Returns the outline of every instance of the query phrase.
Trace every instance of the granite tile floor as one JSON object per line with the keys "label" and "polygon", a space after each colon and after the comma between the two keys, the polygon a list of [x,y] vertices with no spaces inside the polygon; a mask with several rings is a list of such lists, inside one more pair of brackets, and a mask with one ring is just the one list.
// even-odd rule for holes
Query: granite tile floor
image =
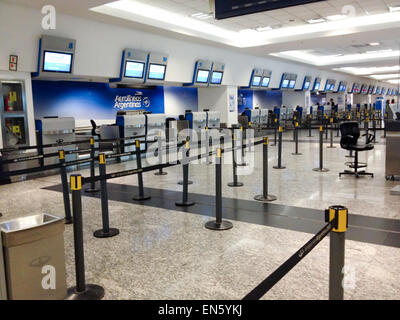
{"label": "granite tile floor", "polygon": [[[93,231],[101,228],[100,199],[83,197],[84,238],[87,282],[99,284],[105,287],[106,293],[105,299],[241,299],[311,238],[310,234],[238,221],[234,221],[234,229],[222,232],[214,232],[203,228],[209,217],[137,204],[109,201],[110,225],[120,229],[120,236],[107,239],[97,239],[92,236]],[[360,161],[368,161],[369,171],[375,172],[375,178],[338,177],[338,172],[343,170],[348,152],[339,148],[329,149],[324,144],[324,160],[329,172],[319,173],[311,170],[318,165],[318,142],[300,142],[299,149],[301,156],[293,156],[294,144],[285,140],[283,147],[283,163],[287,168],[283,170],[271,169],[277,160],[277,147],[269,146],[269,182],[270,192],[279,198],[274,203],[306,208],[324,209],[335,204],[347,206],[351,214],[396,219],[400,219],[400,198],[389,194],[396,182],[386,181],[384,172],[385,150],[384,139],[380,138],[375,150],[360,154]],[[400,249],[347,240],[346,245],[346,263],[347,269],[345,299],[400,299]],[[325,238],[319,245],[273,288],[262,299],[328,299],[329,239]],[[4,214],[0,221],[36,213],[46,212],[63,216],[62,193],[41,189],[60,183],[59,176],[49,176],[32,180],[0,186],[0,212]],[[255,195],[262,193],[262,144],[255,147],[255,165],[252,174],[239,176],[239,180],[245,184],[242,188],[230,188],[225,185],[232,180],[232,165],[223,165],[223,197],[252,200]],[[190,165],[190,176],[194,183],[189,186],[189,192],[210,195],[214,194],[214,165]],[[166,169],[167,176],[155,176],[153,172],[143,174],[145,186],[154,188],[180,191],[183,187],[176,183],[183,177],[180,165]],[[65,249],[67,264],[67,281],[71,287],[74,283],[74,263],[72,226],[66,226],[65,237]],[[136,167],[134,162],[108,164],[107,171],[112,172]],[[137,185],[137,178],[133,176],[113,179],[112,183]],[[315,139],[306,137],[309,132],[301,132],[300,140]],[[89,169],[81,169],[80,173],[87,177]],[[284,138],[290,140],[293,133],[287,132]],[[228,152],[224,157],[232,158]]]}

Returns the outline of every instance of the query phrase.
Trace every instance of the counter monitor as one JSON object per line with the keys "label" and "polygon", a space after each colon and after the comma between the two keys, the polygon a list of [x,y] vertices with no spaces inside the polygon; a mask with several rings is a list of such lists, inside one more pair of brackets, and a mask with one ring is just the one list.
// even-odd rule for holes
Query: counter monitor
{"label": "counter monitor", "polygon": [[71,53],[66,53],[51,51],[44,51],[44,55],[43,70],[45,72],[54,72],[67,73],[71,73],[72,66],[72,62],[73,54]]}
{"label": "counter monitor", "polygon": [[150,63],[149,70],[148,79],[153,80],[164,80],[165,78],[165,73],[166,67],[165,65],[157,64]]}
{"label": "counter monitor", "polygon": [[126,64],[125,70],[125,74],[124,76],[128,78],[143,78],[144,72],[145,63],[143,62],[131,61],[127,61]]}
{"label": "counter monitor", "polygon": [[[213,71],[212,73],[211,80],[211,84],[220,84],[222,83],[223,73],[224,72],[217,71]],[[207,77],[208,79],[208,74]]]}
{"label": "counter monitor", "polygon": [[263,87],[268,87],[270,82],[270,78],[268,77],[264,77],[262,81],[261,87],[262,86]]}
{"label": "counter monitor", "polygon": [[196,82],[201,83],[208,83],[209,75],[210,71],[209,70],[205,70],[199,69],[197,75]]}
{"label": "counter monitor", "polygon": [[254,76],[252,86],[257,87],[259,87],[261,83],[261,76]]}
{"label": "counter monitor", "polygon": [[294,89],[295,88],[296,80],[290,80],[289,87],[290,89]]}

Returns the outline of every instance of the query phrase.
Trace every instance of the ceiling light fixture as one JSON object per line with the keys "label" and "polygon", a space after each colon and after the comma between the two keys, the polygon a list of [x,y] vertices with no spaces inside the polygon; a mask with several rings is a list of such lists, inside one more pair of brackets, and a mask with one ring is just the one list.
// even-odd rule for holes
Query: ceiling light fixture
{"label": "ceiling light fixture", "polygon": [[319,18],[315,19],[311,19],[306,21],[310,24],[314,24],[319,23],[326,22],[326,20],[322,18]]}
{"label": "ceiling light fixture", "polygon": [[326,19],[330,21],[336,21],[341,20],[347,18],[347,15],[337,14],[339,15],[335,15],[327,16]]}
{"label": "ceiling light fixture", "polygon": [[370,45],[368,46],[378,46],[381,44],[378,42],[373,42],[368,44]]}
{"label": "ceiling light fixture", "polygon": [[390,79],[399,78],[400,76],[399,74],[374,74],[369,76],[372,78],[378,80],[383,80]]}
{"label": "ceiling light fixture", "polygon": [[335,71],[339,71],[348,73],[356,75],[369,75],[382,73],[387,72],[393,72],[398,71],[400,70],[400,66],[388,66],[386,67],[363,67],[365,68],[359,67],[361,68],[355,67],[348,67],[334,68]]}
{"label": "ceiling light fixture", "polygon": [[390,12],[396,12],[400,11],[400,6],[396,6],[392,7],[389,7]]}
{"label": "ceiling light fixture", "polygon": [[271,26],[268,26],[264,27],[260,27],[256,28],[256,31],[260,32],[269,31],[267,30],[272,30],[272,27]]}

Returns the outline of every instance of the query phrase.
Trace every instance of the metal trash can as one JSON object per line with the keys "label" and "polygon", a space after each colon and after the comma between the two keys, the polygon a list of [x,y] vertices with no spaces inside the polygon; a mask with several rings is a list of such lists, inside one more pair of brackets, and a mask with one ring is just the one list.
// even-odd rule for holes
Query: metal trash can
{"label": "metal trash can", "polygon": [[4,267],[4,271],[6,282],[7,298],[11,300],[55,300],[64,299],[67,294],[65,257],[64,246],[64,223],[63,218],[58,217],[48,214],[38,214],[7,221],[0,223],[0,227],[3,253]]}

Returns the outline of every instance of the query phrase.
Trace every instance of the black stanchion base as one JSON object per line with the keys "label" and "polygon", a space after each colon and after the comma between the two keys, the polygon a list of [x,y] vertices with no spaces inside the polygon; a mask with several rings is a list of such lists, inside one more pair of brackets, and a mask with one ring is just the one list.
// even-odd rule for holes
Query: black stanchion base
{"label": "black stanchion base", "polygon": [[175,203],[177,207],[178,206],[184,207],[191,206],[192,206],[196,203],[188,201],[187,202],[179,201]]}
{"label": "black stanchion base", "polygon": [[85,189],[85,192],[88,193],[95,193],[100,191],[100,190],[96,188],[92,189],[93,188],[89,188]]}
{"label": "black stanchion base", "polygon": [[216,221],[210,221],[205,224],[205,228],[212,230],[222,231],[224,230],[228,230],[232,228],[233,228],[233,224],[231,222],[227,221],[223,221],[220,223],[219,223]]}
{"label": "black stanchion base", "polygon": [[104,297],[105,293],[104,288],[100,286],[92,284],[87,284],[84,292],[77,292],[75,287],[68,288],[66,300],[100,300]]}
{"label": "black stanchion base", "polygon": [[168,173],[163,171],[161,172],[159,172],[159,171],[154,174],[157,176],[161,176],[169,174]]}
{"label": "black stanchion base", "polygon": [[[181,180],[182,181],[178,181],[178,185],[183,185],[183,181]],[[188,185],[189,185],[193,184],[193,181],[189,180],[188,181]]]}
{"label": "black stanchion base", "polygon": [[108,238],[113,237],[119,234],[119,230],[115,228],[109,228],[109,230],[108,232],[104,232],[103,229],[98,230],[93,233],[94,237],[99,238]]}
{"label": "black stanchion base", "polygon": [[142,201],[151,199],[151,196],[150,196],[145,195],[145,196],[141,197],[139,196],[131,198],[136,201]]}
{"label": "black stanchion base", "polygon": [[349,158],[355,158],[355,156],[353,155],[347,155],[344,157]]}
{"label": "black stanchion base", "polygon": [[302,153],[292,153],[292,155],[302,155]]}
{"label": "black stanchion base", "polygon": [[240,187],[244,186],[244,184],[240,182],[235,183],[233,182],[226,184],[230,187]]}
{"label": "black stanchion base", "polygon": [[334,146],[329,146],[326,148],[337,148]]}
{"label": "black stanchion base", "polygon": [[319,169],[321,168],[315,168],[311,170],[314,170],[312,171],[321,172],[329,172],[329,169],[325,168]]}
{"label": "black stanchion base", "polygon": [[264,195],[258,195],[253,198],[258,201],[269,202],[277,200],[277,197],[273,195],[267,195],[265,198]]}
{"label": "black stanchion base", "polygon": [[274,169],[286,169],[286,167],[284,166],[278,167],[280,166],[273,166]]}
{"label": "black stanchion base", "polygon": [[[65,218],[64,221],[66,225],[73,224],[73,217],[72,217],[69,219]],[[1,213],[0,216],[1,218]]]}
{"label": "black stanchion base", "polygon": [[340,172],[339,175],[340,178],[343,175],[353,175],[357,178],[359,178],[361,176],[369,176],[373,178],[374,176],[374,174],[373,173],[369,173],[364,171],[360,171],[356,172],[348,170],[343,171],[345,172]]}

